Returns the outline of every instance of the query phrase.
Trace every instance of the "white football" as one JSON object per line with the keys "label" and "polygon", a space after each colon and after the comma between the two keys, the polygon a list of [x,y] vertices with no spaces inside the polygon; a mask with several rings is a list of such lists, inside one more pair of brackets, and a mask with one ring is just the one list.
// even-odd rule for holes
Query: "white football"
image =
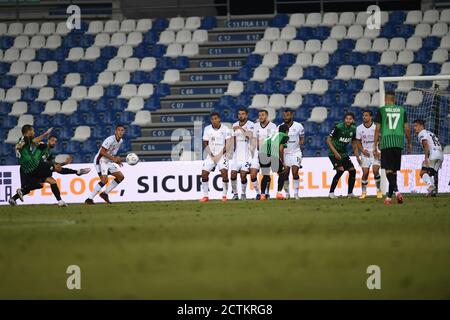
{"label": "white football", "polygon": [[126,162],[130,165],[136,165],[139,161],[139,156],[134,153],[129,153],[126,157]]}

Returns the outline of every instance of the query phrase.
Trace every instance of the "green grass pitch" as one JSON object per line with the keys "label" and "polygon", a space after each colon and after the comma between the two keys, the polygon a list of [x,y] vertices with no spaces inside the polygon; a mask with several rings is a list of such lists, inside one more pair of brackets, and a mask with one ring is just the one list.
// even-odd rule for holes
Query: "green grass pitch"
{"label": "green grass pitch", "polygon": [[[125,299],[389,299],[426,299],[431,298],[450,299],[450,195],[441,195],[436,198],[406,195],[405,204],[386,206],[372,197],[362,201],[355,199],[309,199],[278,201],[239,201],[223,203],[214,200],[204,204],[192,201],[140,203],[100,204],[93,206],[71,205],[67,208],[45,205],[36,206],[0,207],[0,298]],[[368,265],[378,265],[381,269],[381,290],[367,290],[366,281],[369,276],[366,272]],[[68,290],[66,268],[70,265],[78,265],[81,269],[81,290]]]}

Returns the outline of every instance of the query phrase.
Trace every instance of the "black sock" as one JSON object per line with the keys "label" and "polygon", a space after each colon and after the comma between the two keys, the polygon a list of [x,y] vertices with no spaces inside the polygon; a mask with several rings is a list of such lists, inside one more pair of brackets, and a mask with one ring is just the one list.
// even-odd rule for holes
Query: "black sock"
{"label": "black sock", "polygon": [[64,175],[71,174],[77,174],[78,171],[73,169],[65,168],[61,168],[61,171],[57,173]]}
{"label": "black sock", "polygon": [[268,175],[264,175],[261,182],[261,192],[263,195],[266,191],[267,187],[270,183],[270,176]]}
{"label": "black sock", "polygon": [[60,201],[61,199],[60,191],[57,184],[50,184],[52,192],[57,200]]}
{"label": "black sock", "polygon": [[353,192],[354,187],[355,183],[356,171],[354,170],[350,170],[352,171],[349,171],[348,190],[348,194],[352,194]]}
{"label": "black sock", "polygon": [[342,171],[337,170],[335,176],[333,178],[330,190],[330,193],[334,193],[335,189],[336,188],[339,181],[344,172]]}
{"label": "black sock", "polygon": [[19,197],[17,193],[11,198],[16,201],[17,199],[18,201]]}
{"label": "black sock", "polygon": [[389,184],[388,193],[388,197],[391,198],[393,194],[396,190],[395,189],[397,188],[396,184],[396,174],[393,173],[393,172],[390,172],[386,173],[386,174]]}
{"label": "black sock", "polygon": [[285,172],[280,172],[278,178],[278,184],[277,188],[278,192],[281,192],[283,190],[284,184],[286,177],[284,173]]}

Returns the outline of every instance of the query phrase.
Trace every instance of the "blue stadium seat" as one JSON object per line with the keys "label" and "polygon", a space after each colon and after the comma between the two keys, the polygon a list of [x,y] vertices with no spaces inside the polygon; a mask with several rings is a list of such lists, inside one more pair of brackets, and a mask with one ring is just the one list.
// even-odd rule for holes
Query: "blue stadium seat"
{"label": "blue stadium seat", "polygon": [[17,124],[17,117],[11,116],[6,116],[3,120],[2,127],[8,129],[14,128]]}
{"label": "blue stadium seat", "polygon": [[35,60],[43,62],[46,61],[51,60],[55,60],[54,57],[54,51],[46,48],[41,48],[36,51],[36,55]]}
{"label": "blue stadium seat", "polygon": [[68,119],[66,115],[65,114],[57,113],[59,114],[55,114],[52,119],[52,123],[51,125],[55,127],[63,127],[68,123]]}
{"label": "blue stadium seat", "polygon": [[295,82],[293,81],[288,80],[284,80],[280,82],[279,91],[280,93],[287,94],[291,93],[295,88]]}
{"label": "blue stadium seat", "polygon": [[10,64],[6,62],[0,62],[0,75],[9,72],[10,68]]}
{"label": "blue stadium seat", "polygon": [[259,82],[255,81],[247,81],[245,84],[244,89],[244,93],[253,95],[254,94],[262,93],[261,86]]}
{"label": "blue stadium seat", "polygon": [[273,27],[282,28],[286,26],[289,22],[289,16],[286,14],[278,14],[269,22],[269,26]]}
{"label": "blue stadium seat", "polygon": [[0,77],[0,87],[6,89],[8,89],[14,86],[15,86],[16,81],[16,77],[11,75],[4,75]]}
{"label": "blue stadium seat", "polygon": [[403,24],[398,27],[398,31],[397,36],[400,37],[407,39],[408,38],[412,37],[415,31],[415,29],[413,25],[405,25]]}
{"label": "blue stadium seat", "polygon": [[202,29],[209,30],[214,28],[217,27],[217,18],[214,16],[206,16],[202,18],[201,23],[200,29]]}
{"label": "blue stadium seat", "polygon": [[346,90],[346,82],[343,80],[337,79],[335,79],[330,82],[328,91],[335,92],[341,92]]}
{"label": "blue stadium seat", "polygon": [[395,22],[395,24],[391,23],[387,23],[389,24],[385,24],[381,29],[380,33],[380,37],[391,39],[392,38],[398,36],[398,26]]}
{"label": "blue stadium seat", "polygon": [[430,36],[423,39],[423,44],[422,49],[425,49],[434,50],[438,48],[440,44],[441,40],[442,39],[436,36]]}
{"label": "blue stadium seat", "polygon": [[319,27],[315,28],[315,33],[314,38],[317,39],[322,40],[322,41],[326,39],[330,36],[330,27],[324,26],[317,26]]}
{"label": "blue stadium seat", "polygon": [[359,66],[357,65],[363,64],[364,60],[364,56],[362,53],[358,52],[353,52],[348,56],[347,63],[354,66]]}
{"label": "blue stadium seat", "polygon": [[247,58],[246,62],[246,66],[255,67],[259,66],[262,62],[262,56],[258,54],[250,54]]}
{"label": "blue stadium seat", "polygon": [[321,101],[321,97],[319,95],[315,94],[307,93],[303,98],[302,104],[302,108],[305,107],[314,107],[319,105]]}
{"label": "blue stadium seat", "polygon": [[154,22],[152,28],[153,30],[158,31],[162,31],[168,27],[169,23],[167,19],[163,18],[157,18]]}
{"label": "blue stadium seat", "polygon": [[403,76],[406,72],[406,66],[402,65],[394,64],[396,65],[392,65],[390,69],[390,76]]}
{"label": "blue stadium seat", "polygon": [[80,85],[82,86],[86,86],[88,87],[94,85],[97,81],[97,74],[91,71],[89,72],[83,73],[81,74],[81,78]]}
{"label": "blue stadium seat", "polygon": [[337,103],[336,92],[332,91],[327,91],[322,97],[322,99],[321,104],[326,107],[331,106],[329,107],[334,107],[336,104]]}
{"label": "blue stadium seat", "polygon": [[371,78],[377,78],[382,77],[389,76],[389,70],[388,66],[384,65],[375,65],[374,67],[373,65],[372,71]]}
{"label": "blue stadium seat", "polygon": [[40,115],[36,115],[34,118],[34,126],[40,128],[47,128],[51,126],[52,124],[52,118],[47,115],[42,115],[41,113]]}
{"label": "blue stadium seat", "polygon": [[236,104],[239,105],[250,105],[252,101],[251,102],[252,98],[247,94],[244,93],[242,94],[236,98]]}
{"label": "blue stadium seat", "polygon": [[[54,133],[60,141],[61,140],[66,140],[70,139],[73,135],[74,132],[73,131],[72,127],[66,126],[62,126],[64,127],[55,127],[54,129]],[[66,123],[67,123],[69,119],[68,118]]]}
{"label": "blue stadium seat", "polygon": [[120,119],[120,122],[125,125],[127,125],[134,121],[135,117],[135,114],[131,112],[129,112],[125,111],[127,112],[122,112]]}
{"label": "blue stadium seat", "polygon": [[440,73],[441,69],[441,65],[437,63],[428,63],[423,66],[423,75],[436,75]]}
{"label": "blue stadium seat", "polygon": [[320,78],[321,72],[321,71],[320,67],[314,66],[309,66],[305,68],[303,72],[303,79],[307,79],[312,80]]}
{"label": "blue stadium seat", "polygon": [[314,38],[314,34],[313,29],[312,27],[302,26],[297,30],[297,34],[295,39],[303,40],[306,41]]}
{"label": "blue stadium seat", "polygon": [[338,66],[347,64],[347,55],[342,51],[335,51],[334,53],[330,55],[329,59],[329,63]]}
{"label": "blue stadium seat", "polygon": [[13,46],[14,42],[14,37],[6,36],[1,36],[0,39],[0,49],[3,49],[5,51],[11,47]]}
{"label": "blue stadium seat", "polygon": [[373,66],[379,63],[381,56],[381,54],[377,52],[368,52],[364,55],[364,59],[363,63],[368,65]]}
{"label": "blue stadium seat", "polygon": [[176,57],[174,63],[174,68],[181,70],[185,69],[189,67],[189,58],[185,56],[178,56],[180,57]]}
{"label": "blue stadium seat", "polygon": [[61,86],[64,82],[64,75],[61,73],[56,73],[48,77],[48,81],[47,86],[56,88],[57,87]]}
{"label": "blue stadium seat", "polygon": [[144,71],[136,71],[131,74],[130,83],[132,84],[136,84],[136,85],[148,82],[148,75],[150,74]]}
{"label": "blue stadium seat", "polygon": [[225,95],[220,97],[216,105],[216,108],[224,108],[232,106],[235,104],[233,97]]}
{"label": "blue stadium seat", "polygon": [[100,57],[104,59],[110,59],[116,56],[117,54],[118,49],[115,47],[107,46],[103,48],[102,48],[100,53]]}
{"label": "blue stadium seat", "polygon": [[71,89],[66,87],[57,87],[56,89],[55,87],[55,92],[54,99],[57,100],[63,101],[68,99],[70,97],[71,93]]}
{"label": "blue stadium seat", "polygon": [[279,65],[283,66],[288,67],[292,65],[296,62],[296,56],[293,54],[289,53],[285,53],[279,56]]}
{"label": "blue stadium seat", "polygon": [[168,57],[162,57],[157,60],[157,67],[164,70],[171,69],[174,67],[174,62],[172,58]]}
{"label": "blue stadium seat", "polygon": [[53,56],[54,60],[59,61],[64,61],[67,57],[70,49],[65,47],[59,47],[53,52]]}
{"label": "blue stadium seat", "polygon": [[157,85],[154,92],[154,95],[161,97],[163,97],[169,95],[170,95],[170,86],[167,84],[163,84],[161,83]]}
{"label": "blue stadium seat", "polygon": [[143,39],[143,43],[146,44],[156,44],[158,40],[158,33],[154,30],[149,30],[148,32],[144,33]]}
{"label": "blue stadium seat", "polygon": [[12,105],[11,103],[3,102],[0,101],[0,115],[6,115],[11,111]]}
{"label": "blue stadium seat", "polygon": [[423,47],[415,53],[414,60],[414,62],[424,64],[428,63],[431,59],[432,55],[432,51],[430,49],[426,48]]}
{"label": "blue stadium seat", "polygon": [[336,51],[350,51],[354,49],[355,47],[356,41],[351,39],[343,39],[339,41],[338,46],[338,50]]}
{"label": "blue stadium seat", "polygon": [[264,94],[270,95],[276,93],[277,91],[276,80],[268,79],[270,80],[268,80],[262,84],[261,88],[261,92]]}
{"label": "blue stadium seat", "polygon": [[400,11],[393,11],[389,13],[389,20],[388,18],[389,23],[396,23],[401,24],[405,21],[406,15],[407,14],[403,11],[399,10]]}
{"label": "blue stadium seat", "polygon": [[152,111],[156,110],[160,108],[160,98],[156,96],[151,96],[150,98],[145,101],[144,105],[144,109],[147,110]]}
{"label": "blue stadium seat", "polygon": [[337,67],[335,64],[329,63],[323,68],[322,77],[324,79],[330,80],[334,79],[337,74]]}
{"label": "blue stadium seat", "polygon": [[114,98],[120,95],[121,91],[121,86],[117,85],[111,85],[106,87],[104,93],[104,97],[109,98]]}
{"label": "blue stadium seat", "polygon": [[75,62],[71,61],[61,61],[58,66],[58,70],[59,72],[67,74],[68,73],[76,72],[77,67]]}
{"label": "blue stadium seat", "polygon": [[286,70],[284,66],[278,65],[277,65],[270,70],[270,74],[269,79],[276,80],[282,80],[286,75]]}
{"label": "blue stadium seat", "polygon": [[26,88],[22,90],[22,96],[21,98],[23,101],[30,102],[34,101],[38,96],[39,91],[37,90],[39,89],[31,88]]}
{"label": "blue stadium seat", "polygon": [[141,127],[136,125],[130,125],[127,129],[126,133],[127,135],[130,139],[134,139],[140,137],[141,135]]}

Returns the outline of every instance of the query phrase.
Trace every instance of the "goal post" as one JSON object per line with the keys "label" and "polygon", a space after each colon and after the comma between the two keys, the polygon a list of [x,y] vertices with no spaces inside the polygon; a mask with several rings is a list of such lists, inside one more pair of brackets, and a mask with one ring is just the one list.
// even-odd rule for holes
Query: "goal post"
{"label": "goal post", "polygon": [[[426,129],[432,131],[439,139],[444,149],[447,145],[447,151],[450,147],[450,133],[449,129],[450,115],[450,75],[432,75],[428,76],[415,76],[379,77],[379,107],[385,105],[385,95],[386,91],[394,91],[396,104],[404,106],[406,110],[406,120],[410,124],[413,147],[412,155],[418,155],[423,153],[421,147],[413,130],[413,123],[414,119],[424,119],[426,124]],[[409,157],[402,161],[402,167],[415,168],[420,169],[421,165],[421,157]],[[408,185],[406,192],[422,192],[426,189],[417,186],[416,181],[416,176],[413,174],[408,176]],[[381,170],[381,188],[384,194],[387,190],[387,179],[384,170]],[[450,180],[450,177],[441,177],[446,181]]]}

